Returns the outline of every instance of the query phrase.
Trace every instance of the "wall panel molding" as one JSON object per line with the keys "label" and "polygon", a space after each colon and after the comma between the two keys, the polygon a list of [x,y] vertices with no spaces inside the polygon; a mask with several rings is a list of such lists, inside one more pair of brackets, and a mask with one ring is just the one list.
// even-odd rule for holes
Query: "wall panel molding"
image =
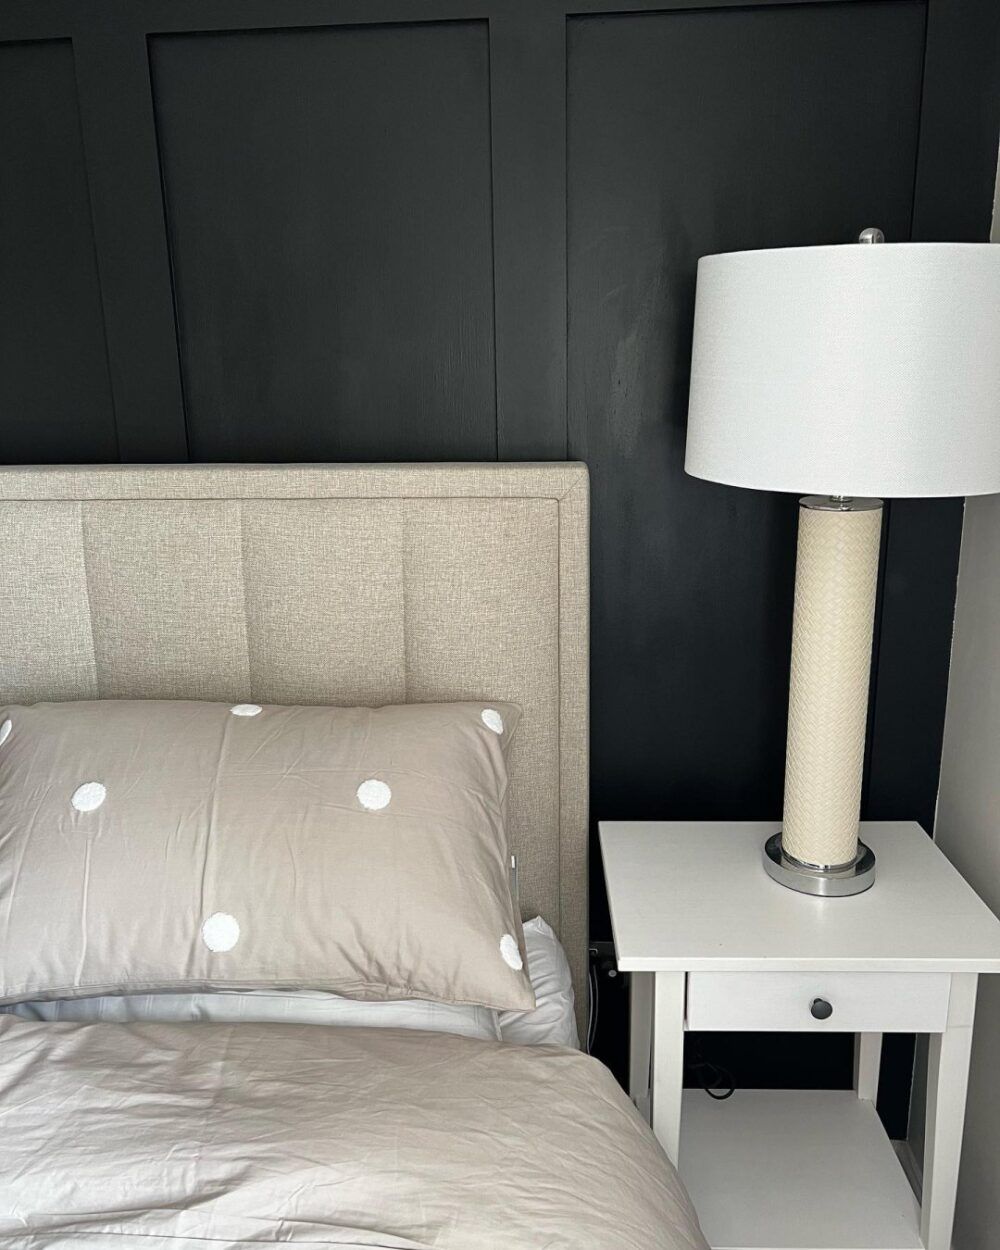
{"label": "wall panel molding", "polygon": [[89,0],[85,5],[76,0],[6,0],[0,24],[0,39],[49,39],[99,30],[108,33],[177,33],[308,27],[317,28],[328,25],[403,24],[424,20],[479,20],[492,17],[539,18],[542,22],[556,13],[561,17],[588,14],[764,7],[854,4],[862,7],[892,0],[624,0],[479,0],[378,0]]}
{"label": "wall panel molding", "polygon": [[189,457],[177,353],[173,295],[154,130],[146,37],[140,33],[110,34],[81,34],[74,38],[78,90],[99,273],[121,462],[181,462]]}
{"label": "wall panel molding", "polygon": [[159,36],[150,39],[157,127],[178,313],[179,343],[192,457],[202,460],[496,459],[497,435],[491,188],[488,26],[482,21],[350,26]]}
{"label": "wall panel molding", "polygon": [[559,459],[567,457],[566,394],[566,38],[566,20],[561,10],[537,14],[500,14],[490,19],[493,226],[497,345],[498,456],[502,459]]}

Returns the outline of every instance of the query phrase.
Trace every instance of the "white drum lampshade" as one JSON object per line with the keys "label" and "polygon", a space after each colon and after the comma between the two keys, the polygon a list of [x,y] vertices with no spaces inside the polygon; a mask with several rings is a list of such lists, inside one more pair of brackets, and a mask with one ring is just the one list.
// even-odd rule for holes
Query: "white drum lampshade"
{"label": "white drum lampshade", "polygon": [[[874,857],[857,840],[882,496],[958,496],[1000,492],[1000,247],[983,244],[879,244],[841,245],[742,252],[704,257],[699,261],[685,468],[693,476],[740,487],[809,493],[801,502],[782,834],[768,844],[764,865],[779,881],[805,892],[830,895],[858,893],[874,881]],[[861,238],[875,242],[881,232],[867,230]]]}

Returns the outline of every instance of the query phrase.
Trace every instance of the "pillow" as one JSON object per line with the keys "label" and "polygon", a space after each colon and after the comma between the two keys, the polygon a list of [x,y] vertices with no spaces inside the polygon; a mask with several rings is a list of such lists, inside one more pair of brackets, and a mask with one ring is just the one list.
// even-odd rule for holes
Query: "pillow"
{"label": "pillow", "polygon": [[412,1000],[367,1003],[319,991],[232,991],[196,994],[155,994],[95,997],[19,1003],[0,1008],[3,1012],[34,1020],[93,1022],[97,1021],[210,1022],[277,1022],[370,1027],[402,1027],[528,1045],[557,1044],[579,1049],[573,985],[567,958],[556,934],[540,916],[523,924],[527,967],[537,1006],[532,1011],[497,1013],[487,1008]]}
{"label": "pillow", "polygon": [[92,997],[13,1004],[0,1008],[1,1012],[32,1020],[125,1023],[133,1021],[291,1023],[345,1026],[399,1028],[448,1033],[494,1041],[501,1040],[496,1011],[484,1007],[413,1000],[368,1003],[318,991],[276,991],[254,990],[188,994],[181,993]]}
{"label": "pillow", "polygon": [[570,969],[565,952],[554,931],[540,916],[525,923],[523,927],[528,968],[536,1002],[535,1008],[526,1012],[503,1011],[498,1016],[503,1041],[527,1045],[556,1044],[580,1049],[575,1016],[575,999]]}
{"label": "pillow", "polygon": [[533,1006],[520,921],[511,896],[505,823],[507,776],[505,756],[521,713],[513,704],[426,704],[372,709],[185,702],[91,701],[0,708],[0,1002],[148,992],[270,988],[323,990],[363,1000],[421,999],[519,1010]]}

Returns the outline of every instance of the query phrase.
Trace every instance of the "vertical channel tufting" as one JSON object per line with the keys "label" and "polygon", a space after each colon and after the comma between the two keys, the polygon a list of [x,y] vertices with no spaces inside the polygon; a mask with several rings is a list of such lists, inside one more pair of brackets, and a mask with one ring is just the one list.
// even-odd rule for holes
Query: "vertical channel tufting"
{"label": "vertical channel tufting", "polygon": [[238,701],[247,685],[246,651],[236,514],[231,500],[103,499],[90,502],[87,509],[87,564],[97,672],[103,698],[184,698]]}
{"label": "vertical channel tufting", "polygon": [[102,698],[99,668],[97,662],[97,653],[91,595],[89,566],[87,548],[87,534],[86,525],[88,505],[81,501],[79,505],[79,523],[80,551],[83,574],[83,589],[84,607],[88,624],[91,662],[93,669],[93,698]]}
{"label": "vertical channel tufting", "polygon": [[398,560],[401,503],[391,500],[317,499],[248,500],[244,504],[245,589],[256,697],[266,702],[372,705],[404,702],[405,691],[401,601],[403,590],[399,577]]}
{"label": "vertical channel tufting", "polygon": [[247,600],[247,580],[244,511],[246,504],[241,500],[234,500],[233,505],[237,514],[239,538],[239,547],[238,566],[241,595],[246,681],[245,692],[248,699],[256,699],[259,694],[252,661],[253,652],[250,639],[251,623]]}
{"label": "vertical channel tufting", "polygon": [[0,701],[19,702],[89,698],[97,695],[96,668],[86,594],[81,514],[84,503],[73,500],[0,501],[0,584],[3,594],[3,609],[0,613]]}

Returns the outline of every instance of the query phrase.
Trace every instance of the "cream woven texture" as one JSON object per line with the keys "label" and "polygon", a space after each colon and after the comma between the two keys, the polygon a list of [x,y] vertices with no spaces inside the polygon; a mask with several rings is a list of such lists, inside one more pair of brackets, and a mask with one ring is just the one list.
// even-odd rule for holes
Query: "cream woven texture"
{"label": "cream woven texture", "polygon": [[588,484],[586,467],[576,464],[471,465],[123,466],[0,469],[0,582],[5,592],[0,617],[0,704],[66,699],[143,698],[362,705],[483,699],[517,702],[525,713],[511,749],[510,836],[518,855],[521,913],[543,915],[558,932],[570,959],[582,1028],[586,1004],[588,784]]}
{"label": "cream woven texture", "polygon": [[782,840],[784,851],[800,860],[813,865],[833,866],[850,862],[856,856],[882,509],[852,512],[827,511],[802,507],[799,519]]}

